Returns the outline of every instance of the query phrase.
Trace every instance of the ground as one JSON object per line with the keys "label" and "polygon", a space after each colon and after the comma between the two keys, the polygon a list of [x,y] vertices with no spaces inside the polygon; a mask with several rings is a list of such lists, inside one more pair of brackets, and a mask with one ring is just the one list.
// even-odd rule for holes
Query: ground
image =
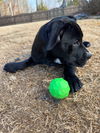
{"label": "ground", "polygon": [[82,20],[78,21],[79,25],[81,26],[84,33],[84,40],[90,41],[92,45],[89,49],[93,54],[93,57],[89,61],[86,66],[82,68],[78,68],[77,73],[84,84],[82,89],[76,93],[68,95],[70,96],[63,100],[58,104],[53,101],[51,97],[49,97],[47,88],[48,88],[49,83],[52,79],[57,77],[61,77],[63,72],[62,68],[49,67],[45,65],[38,65],[34,67],[31,67],[23,71],[18,72],[13,74],[4,72],[3,67],[5,63],[16,60],[24,60],[30,56],[31,49],[34,38],[40,26],[47,22],[47,21],[36,22],[32,23],[22,24],[10,26],[0,27],[0,133],[100,133],[100,20],[91,19],[89,20]]}

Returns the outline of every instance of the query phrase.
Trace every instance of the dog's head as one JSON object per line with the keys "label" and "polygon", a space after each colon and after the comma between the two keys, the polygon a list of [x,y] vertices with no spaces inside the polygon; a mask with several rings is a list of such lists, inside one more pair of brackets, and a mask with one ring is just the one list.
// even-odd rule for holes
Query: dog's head
{"label": "dog's head", "polygon": [[87,46],[83,45],[87,43],[82,41],[83,35],[82,31],[80,27],[76,22],[72,21],[65,22],[61,21],[57,22],[52,25],[52,28],[50,36],[49,42],[47,46],[47,50],[55,51],[54,52],[54,54],[61,59],[63,63],[72,65],[80,67],[86,64],[86,62],[92,55],[86,48],[86,47]]}

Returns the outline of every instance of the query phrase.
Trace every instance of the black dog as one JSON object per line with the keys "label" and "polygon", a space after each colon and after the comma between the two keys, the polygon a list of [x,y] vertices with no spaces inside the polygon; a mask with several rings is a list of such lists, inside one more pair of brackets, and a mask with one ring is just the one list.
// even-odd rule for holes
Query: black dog
{"label": "black dog", "polygon": [[64,79],[68,81],[71,88],[71,92],[75,92],[79,90],[82,86],[82,84],[81,82],[75,74],[75,68],[77,67],[81,67],[86,64],[86,61],[92,56],[86,48],[90,46],[90,43],[88,42],[82,42],[82,40],[83,34],[81,29],[77,23],[75,18],[71,16],[65,16],[61,17],[58,17],[53,19],[49,22],[42,26],[37,34],[33,44],[31,55],[32,56],[28,59],[22,62],[15,62],[9,63],[4,66],[4,70],[8,72],[14,73],[15,72],[18,70],[22,70],[32,65],[42,64],[46,64],[50,66],[53,65],[57,66],[57,63],[62,64],[64,67]]}

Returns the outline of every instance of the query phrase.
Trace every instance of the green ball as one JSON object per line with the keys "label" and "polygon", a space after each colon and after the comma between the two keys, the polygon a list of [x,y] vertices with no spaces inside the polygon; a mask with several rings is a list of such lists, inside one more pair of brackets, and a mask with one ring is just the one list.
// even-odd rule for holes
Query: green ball
{"label": "green ball", "polygon": [[63,99],[67,97],[68,97],[70,90],[70,88],[68,82],[62,78],[57,78],[53,79],[50,83],[49,88],[49,93],[50,91],[51,96],[57,99]]}

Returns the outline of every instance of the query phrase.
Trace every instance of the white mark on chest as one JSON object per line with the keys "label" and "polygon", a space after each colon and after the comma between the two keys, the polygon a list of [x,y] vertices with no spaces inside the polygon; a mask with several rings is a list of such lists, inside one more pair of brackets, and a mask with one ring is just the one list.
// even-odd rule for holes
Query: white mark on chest
{"label": "white mark on chest", "polygon": [[62,64],[61,60],[58,58],[57,58],[53,61],[58,64]]}

